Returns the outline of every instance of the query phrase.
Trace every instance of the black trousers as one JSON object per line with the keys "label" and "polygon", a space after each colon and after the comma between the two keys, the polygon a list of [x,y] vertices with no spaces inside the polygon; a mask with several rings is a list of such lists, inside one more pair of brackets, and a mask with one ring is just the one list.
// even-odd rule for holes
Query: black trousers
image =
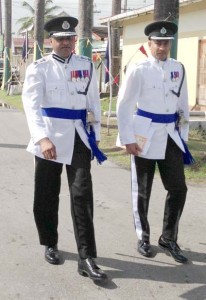
{"label": "black trousers", "polygon": [[[79,257],[85,259],[83,258],[91,257],[95,258],[97,254],[96,249],[95,237],[93,221],[93,195],[91,173],[91,152],[84,144],[81,140],[77,132],[76,131],[75,140],[74,151],[71,165],[66,165],[66,169],[71,202],[71,212],[73,223],[74,231]],[[59,197],[61,185],[61,177],[63,166],[63,164],[35,157],[35,177],[34,200],[34,216],[39,236],[40,244],[43,245],[56,245],[58,242],[58,219]]]}
{"label": "black trousers", "polygon": [[141,226],[142,234],[142,240],[149,241],[150,237],[150,228],[148,220],[148,213],[149,205],[156,163],[158,166],[162,182],[167,192],[164,213],[162,233],[163,237],[170,240],[177,241],[178,229],[179,222],[184,206],[186,198],[187,188],[185,181],[183,157],[181,150],[172,139],[168,135],[168,139],[166,151],[166,155],[164,160],[159,160],[147,159],[135,156],[135,162],[137,178],[138,190],[137,209]]}

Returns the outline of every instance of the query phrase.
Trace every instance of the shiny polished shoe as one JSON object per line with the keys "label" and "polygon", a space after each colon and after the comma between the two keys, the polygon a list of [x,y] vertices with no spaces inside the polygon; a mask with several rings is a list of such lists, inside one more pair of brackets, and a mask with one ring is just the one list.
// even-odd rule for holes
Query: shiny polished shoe
{"label": "shiny polished shoe", "polygon": [[97,266],[93,258],[88,258],[86,259],[79,259],[78,264],[78,273],[83,276],[87,276],[91,279],[95,281],[105,280],[107,279],[107,275]]}
{"label": "shiny polished shoe", "polygon": [[150,244],[149,242],[140,240],[139,242],[138,240],[138,252],[142,255],[146,257],[150,257],[152,254]]}
{"label": "shiny polished shoe", "polygon": [[60,261],[59,252],[56,245],[54,246],[46,246],[45,249],[45,259],[48,263],[53,264],[57,264],[55,265],[59,264]]}
{"label": "shiny polished shoe", "polygon": [[158,243],[161,249],[168,251],[174,259],[176,261],[180,263],[187,263],[188,261],[188,260],[183,254],[180,248],[176,242],[170,240],[164,239],[161,235],[158,242]]}

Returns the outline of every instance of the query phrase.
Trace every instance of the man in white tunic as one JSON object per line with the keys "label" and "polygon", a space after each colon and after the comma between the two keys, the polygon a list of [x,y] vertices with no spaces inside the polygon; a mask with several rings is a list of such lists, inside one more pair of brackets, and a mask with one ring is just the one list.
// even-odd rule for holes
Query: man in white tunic
{"label": "man in white tunic", "polygon": [[171,46],[171,41],[177,31],[177,27],[174,23],[166,21],[160,21],[149,24],[145,29],[145,33],[149,38],[148,43],[151,54],[149,58],[142,62],[131,67],[127,72],[126,77],[119,92],[117,107],[118,127],[119,129],[118,146],[124,145],[127,151],[131,156],[132,189],[133,211],[136,232],[138,239],[138,251],[144,256],[151,256],[152,254],[150,243],[150,228],[148,220],[148,215],[149,203],[156,164],[157,164],[164,187],[167,191],[162,232],[158,242],[159,246],[170,253],[177,262],[186,263],[187,259],[183,254],[177,243],[178,227],[180,218],[182,213],[186,198],[187,188],[185,181],[184,168],[184,159],[189,163],[192,159],[185,142],[188,138],[189,123],[188,122],[189,117],[188,100],[185,71],[183,65],[177,61],[168,57]]}
{"label": "man in white tunic", "polygon": [[[91,173],[91,159],[95,156],[100,163],[107,159],[97,146],[100,139],[100,122],[101,112],[99,95],[96,76],[93,64],[87,57],[78,56],[74,54],[76,34],[75,29],[78,23],[78,19],[71,17],[60,17],[48,21],[45,25],[45,29],[49,34],[53,53],[33,63],[27,68],[22,97],[31,137],[27,150],[35,156],[34,215],[41,245],[45,246],[45,260],[52,264],[59,264],[60,260],[58,248],[58,218],[59,196],[61,184],[61,172],[65,163],[71,200],[71,212],[73,220],[74,232],[79,256],[78,267],[79,274],[88,276],[93,280],[103,280],[107,278],[106,274],[97,266],[94,259],[97,257],[93,219],[93,195]],[[88,111],[93,118],[86,119]]]}

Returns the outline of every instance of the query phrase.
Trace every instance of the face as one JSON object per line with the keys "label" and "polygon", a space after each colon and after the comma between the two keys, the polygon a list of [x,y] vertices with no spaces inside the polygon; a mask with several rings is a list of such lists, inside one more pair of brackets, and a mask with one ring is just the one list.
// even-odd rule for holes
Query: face
{"label": "face", "polygon": [[149,40],[148,44],[152,55],[154,57],[158,60],[163,61],[167,59],[171,46],[171,40]]}
{"label": "face", "polygon": [[74,50],[75,46],[75,40],[76,40],[75,36],[57,37],[53,37],[53,35],[50,39],[50,42],[53,49],[56,54],[63,58],[65,58],[69,57],[73,50]]}

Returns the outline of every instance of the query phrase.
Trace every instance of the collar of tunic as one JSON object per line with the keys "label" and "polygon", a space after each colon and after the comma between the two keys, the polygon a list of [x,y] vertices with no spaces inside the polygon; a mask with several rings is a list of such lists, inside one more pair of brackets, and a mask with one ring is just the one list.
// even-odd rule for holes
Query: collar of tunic
{"label": "collar of tunic", "polygon": [[72,56],[72,54],[67,58],[63,58],[58,55],[57,54],[53,52],[52,55],[53,58],[58,61],[64,64],[66,64],[64,63],[68,64]]}

